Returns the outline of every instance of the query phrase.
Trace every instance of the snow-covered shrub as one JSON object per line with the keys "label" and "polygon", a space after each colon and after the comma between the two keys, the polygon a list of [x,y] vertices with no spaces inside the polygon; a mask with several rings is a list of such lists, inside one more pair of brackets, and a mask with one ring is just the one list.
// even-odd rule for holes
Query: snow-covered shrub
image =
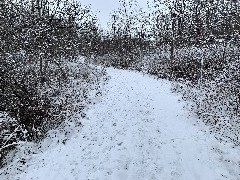
{"label": "snow-covered shrub", "polygon": [[[0,122],[1,131],[0,138],[0,153],[2,158],[11,150],[21,142],[28,141],[39,141],[44,137],[49,130],[54,129],[60,126],[68,119],[77,114],[77,118],[74,123],[78,124],[81,123],[79,117],[85,117],[84,110],[89,103],[91,103],[93,97],[101,93],[101,83],[105,75],[105,71],[94,66],[90,65],[81,58],[78,58],[70,60],[64,59],[57,61],[61,66],[56,66],[56,63],[50,63],[46,72],[47,79],[42,83],[37,74],[32,74],[37,72],[34,65],[28,65],[26,62],[25,66],[21,67],[21,63],[16,67],[12,67],[12,70],[4,74],[8,77],[1,76],[0,96],[2,101],[0,103],[1,111],[4,116]],[[29,68],[34,72],[30,73]],[[0,166],[3,159],[0,159]],[[61,76],[63,72],[65,75]]]}
{"label": "snow-covered shrub", "polygon": [[21,127],[15,119],[11,118],[8,114],[4,112],[0,112],[0,152],[0,168],[2,165],[2,161],[7,152],[17,145],[21,140],[25,138],[26,134],[24,134],[25,131],[21,129]]}
{"label": "snow-covered shrub", "polygon": [[201,46],[197,46],[176,48],[174,52],[174,58],[170,61],[170,50],[169,52],[170,47],[166,45],[154,50],[154,52],[150,53],[144,55],[144,63],[145,69],[147,69],[147,73],[157,76],[161,78],[166,78],[172,80],[184,79],[188,81],[192,81],[193,83],[197,83],[200,78],[205,78],[209,79],[214,80],[223,69],[225,64],[228,62],[230,57],[226,56],[226,54],[230,54],[236,50],[236,47],[226,47],[226,45],[220,44],[216,45],[212,44]]}
{"label": "snow-covered shrub", "polygon": [[16,119],[21,127],[28,132],[29,135],[33,136],[27,138],[34,138],[36,135],[38,126],[41,126],[42,119],[48,117],[48,110],[50,106],[50,102],[47,96],[42,96],[39,90],[41,84],[41,80],[36,67],[28,63],[24,56],[20,55],[9,55],[1,58],[0,67],[0,96],[1,100],[0,107],[0,111],[6,112],[12,117]]}
{"label": "snow-covered shrub", "polygon": [[[181,81],[181,85],[179,85],[174,89],[178,91],[183,95],[183,99],[189,101],[189,106],[191,110],[199,116],[206,124],[210,126],[210,131],[213,132],[220,141],[232,142],[236,145],[240,145],[240,95],[240,81],[239,74],[240,66],[239,55],[236,47],[231,47],[231,49],[227,49],[224,51],[220,51],[220,49],[214,49],[215,53],[214,57],[215,59],[210,61],[209,66],[211,65],[214,68],[202,69],[203,74],[199,80],[194,84],[191,82],[185,80]],[[223,58],[216,58],[221,57]],[[207,61],[206,59],[203,60]]]}
{"label": "snow-covered shrub", "polygon": [[239,98],[239,87],[236,87],[236,85],[227,83],[218,83],[214,81],[210,81],[200,84],[194,86],[190,83],[183,82],[183,84],[176,86],[174,90],[180,92],[184,101],[185,99],[187,103],[187,108],[198,115],[200,119],[210,127],[210,132],[214,133],[220,141],[232,142],[236,145],[240,145],[240,130],[239,107],[240,103]]}
{"label": "snow-covered shrub", "polygon": [[1,57],[0,68],[0,100],[1,98],[0,107],[0,111],[7,115],[0,123],[2,133],[0,141],[0,154],[3,155],[9,150],[13,148],[17,145],[19,141],[28,141],[37,140],[41,137],[42,127],[44,121],[50,118],[50,112],[51,102],[49,97],[45,94],[41,94],[41,87],[43,87],[41,84],[42,80],[38,73],[38,69],[32,64],[28,63],[26,57],[21,55],[10,55]]}

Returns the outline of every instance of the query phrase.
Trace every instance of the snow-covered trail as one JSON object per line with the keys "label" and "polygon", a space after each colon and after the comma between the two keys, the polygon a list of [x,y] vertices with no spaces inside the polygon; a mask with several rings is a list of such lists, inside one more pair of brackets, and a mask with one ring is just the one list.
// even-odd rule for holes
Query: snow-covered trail
{"label": "snow-covered trail", "polygon": [[111,78],[104,89],[104,93],[101,101],[91,106],[87,113],[87,118],[82,122],[83,126],[79,133],[75,134],[67,141],[34,156],[31,160],[31,165],[21,174],[15,176],[15,179],[26,180],[179,180],[216,180],[229,179],[236,180],[239,178],[233,171],[231,172],[221,158],[221,152],[217,148],[220,144],[206,133],[200,130],[199,124],[194,126],[195,119],[187,114],[183,109],[183,105],[177,101],[180,98],[170,92],[170,83],[163,80],[157,80],[139,73],[120,70],[109,68],[108,73]]}

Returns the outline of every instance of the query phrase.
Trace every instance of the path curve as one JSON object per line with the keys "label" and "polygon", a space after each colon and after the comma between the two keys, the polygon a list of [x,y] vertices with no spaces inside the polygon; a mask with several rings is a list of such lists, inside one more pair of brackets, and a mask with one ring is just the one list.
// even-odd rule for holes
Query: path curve
{"label": "path curve", "polygon": [[171,93],[170,88],[170,83],[164,80],[157,80],[140,73],[111,69],[106,70],[111,78],[108,83],[104,88],[104,93],[102,97],[102,101],[91,106],[87,113],[87,118],[82,122],[84,126],[81,131],[73,136],[65,143],[49,149],[32,159],[33,165],[29,166],[24,172],[16,177],[16,179],[27,180],[118,180],[209,180],[236,179],[219,159],[221,155],[213,148],[218,146],[218,142],[209,135],[200,129],[198,125],[194,125],[195,121],[194,117],[188,116],[186,111],[183,110],[183,104],[179,102],[179,97]]}

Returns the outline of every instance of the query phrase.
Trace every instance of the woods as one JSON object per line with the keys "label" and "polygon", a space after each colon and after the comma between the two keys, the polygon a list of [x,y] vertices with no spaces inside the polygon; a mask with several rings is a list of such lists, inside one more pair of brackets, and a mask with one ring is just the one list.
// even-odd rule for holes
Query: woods
{"label": "woods", "polygon": [[[240,124],[239,68],[240,4],[237,0],[155,0],[148,3],[148,10],[144,11],[135,0],[126,1],[120,0],[120,7],[114,11],[107,30],[101,29],[91,9],[74,0],[1,0],[0,5],[0,131],[0,167],[4,165],[2,161],[4,156],[20,142],[25,141],[40,141],[50,129],[56,128],[65,120],[67,116],[75,111],[80,111],[91,102],[88,92],[96,88],[100,93],[99,82],[106,75],[104,71],[97,68],[91,64],[124,69],[137,70],[155,77],[170,80],[174,85],[173,91],[181,94],[183,99],[189,102],[189,109],[193,112],[210,127],[210,131],[221,141],[231,142],[240,146]],[[76,96],[80,97],[83,103],[73,106]],[[68,90],[74,85],[79,88],[69,92]],[[86,57],[85,61],[78,61],[81,56]]]}

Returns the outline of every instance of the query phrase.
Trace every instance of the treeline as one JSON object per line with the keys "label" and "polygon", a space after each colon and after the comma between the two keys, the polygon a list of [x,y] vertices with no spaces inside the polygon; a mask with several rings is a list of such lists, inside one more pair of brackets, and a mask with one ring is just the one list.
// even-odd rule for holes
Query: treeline
{"label": "treeline", "polygon": [[[225,47],[229,44],[239,47],[240,15],[240,5],[238,1],[230,0],[179,0],[173,1],[163,0],[159,0],[149,3],[149,8],[147,13],[140,8],[135,0],[127,1],[121,0],[119,9],[113,12],[111,21],[109,24],[109,32],[103,37],[99,43],[98,54],[106,61],[110,57],[116,66],[127,67],[136,66],[137,61],[148,54],[164,54],[158,64],[165,63],[165,65],[158,65],[159,69],[153,68],[149,72],[155,74],[160,71],[167,70],[166,74],[158,75],[167,78],[187,78],[188,80],[195,81],[204,76],[200,71],[201,68],[211,73],[206,74],[208,78],[215,78],[214,71],[221,71],[226,60]],[[190,56],[185,55],[181,61],[178,55],[181,48],[194,47],[204,48],[214,44],[223,47],[224,50],[222,55],[218,54],[203,62],[198,60],[194,61]],[[111,54],[112,56],[102,57]]]}
{"label": "treeline", "polygon": [[56,1],[48,0],[18,0],[16,1],[4,0],[0,2],[1,30],[1,53],[11,52],[9,53],[24,51],[24,53],[33,55],[41,53],[45,56],[53,57],[66,56],[72,56],[76,55],[80,52],[83,52],[89,42],[98,34],[97,31],[96,21],[87,8],[73,1],[60,0]]}
{"label": "treeline", "polygon": [[98,58],[97,59],[102,63],[108,66],[116,66],[120,68],[130,68],[136,65],[136,61],[142,54],[147,52],[152,45],[150,41],[150,30],[148,24],[150,23],[149,14],[143,11],[138,5],[137,1],[130,1],[120,0],[120,7],[112,13],[112,17],[109,23],[108,30],[101,35],[101,39],[98,44],[98,50],[96,54]]}
{"label": "treeline", "polygon": [[240,20],[240,12],[239,10],[240,6],[238,1],[232,0],[185,0],[167,1],[163,1],[159,0],[155,5],[156,8],[154,12],[155,16],[155,35],[159,41],[165,43],[169,42],[174,43],[177,45],[187,45],[200,44],[207,43],[212,41],[221,39],[230,40],[235,38],[236,41],[239,36]]}
{"label": "treeline", "polygon": [[121,58],[124,53],[128,59],[134,56],[136,60],[142,52],[151,52],[165,48],[169,53],[169,60],[173,61],[176,53],[175,50],[178,48],[190,46],[198,46],[209,45],[213,43],[223,44],[230,41],[235,44],[239,44],[240,14],[240,5],[238,1],[230,0],[178,0],[174,1],[166,0],[157,0],[148,4],[148,11],[143,11],[138,5],[137,1],[133,0],[129,1],[120,0],[121,7],[113,12],[111,21],[109,24],[109,30],[99,43],[98,53],[101,55],[105,54],[120,54]]}

